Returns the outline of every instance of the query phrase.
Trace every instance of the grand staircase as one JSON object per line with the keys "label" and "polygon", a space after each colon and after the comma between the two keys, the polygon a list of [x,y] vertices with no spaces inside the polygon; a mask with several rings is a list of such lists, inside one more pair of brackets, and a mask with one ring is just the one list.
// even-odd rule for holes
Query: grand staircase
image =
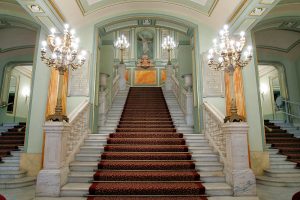
{"label": "grand staircase", "polygon": [[7,123],[0,127],[1,134],[0,135],[0,189],[18,188],[21,187],[30,186],[35,184],[35,177],[28,177],[27,172],[19,168],[20,162],[20,155],[23,151],[26,123]]}
{"label": "grand staircase", "polygon": [[77,197],[88,196],[88,200],[117,199],[204,199],[213,196],[232,196],[232,188],[226,184],[223,172],[223,165],[219,162],[219,158],[203,135],[193,133],[193,128],[186,125],[183,114],[172,92],[162,92],[161,88],[131,88],[126,102],[127,91],[119,92],[114,101],[105,125],[99,128],[99,134],[92,134],[88,136],[76,157],[75,161],[71,163],[68,183],[61,190],[61,196]]}
{"label": "grand staircase", "polygon": [[257,176],[257,183],[273,186],[282,186],[287,187],[300,186],[300,138],[295,137],[295,134],[289,133],[289,129],[283,128],[278,124],[276,124],[270,121],[266,120],[265,123],[266,140],[268,148],[270,161],[270,167],[264,171],[264,176]]}

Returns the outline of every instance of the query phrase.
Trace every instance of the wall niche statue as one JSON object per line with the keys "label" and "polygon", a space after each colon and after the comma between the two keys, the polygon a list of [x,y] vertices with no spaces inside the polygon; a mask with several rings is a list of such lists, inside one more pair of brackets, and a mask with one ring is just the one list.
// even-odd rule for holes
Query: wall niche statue
{"label": "wall niche statue", "polygon": [[146,55],[151,59],[153,59],[153,42],[154,34],[151,30],[147,29],[140,30],[142,31],[137,32],[137,54],[138,58],[142,58],[145,54]]}

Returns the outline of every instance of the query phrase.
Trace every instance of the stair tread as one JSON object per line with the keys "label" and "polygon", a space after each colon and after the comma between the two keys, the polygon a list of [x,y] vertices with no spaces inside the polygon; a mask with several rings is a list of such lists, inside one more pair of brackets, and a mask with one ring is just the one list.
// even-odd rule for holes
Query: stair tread
{"label": "stair tread", "polygon": [[8,179],[0,179],[0,184],[10,184],[21,183],[25,182],[34,181],[36,180],[36,177],[21,177],[23,178],[18,178],[10,179],[12,178]]}
{"label": "stair tread", "polygon": [[297,182],[295,183],[300,183],[300,181],[299,177],[291,177],[285,178],[287,177],[277,177],[261,176],[260,176],[255,177],[259,180],[266,180],[272,182],[288,182],[292,183]]}

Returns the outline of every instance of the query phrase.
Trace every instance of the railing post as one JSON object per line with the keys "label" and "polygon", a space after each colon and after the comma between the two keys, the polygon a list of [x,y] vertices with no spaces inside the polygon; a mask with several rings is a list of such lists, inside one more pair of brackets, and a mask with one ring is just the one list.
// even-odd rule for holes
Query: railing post
{"label": "railing post", "polygon": [[288,101],[286,100],[284,101],[285,105],[285,110],[286,118],[286,122],[289,123],[290,122],[289,118],[288,105]]}
{"label": "railing post", "polygon": [[186,74],[181,77],[184,79],[184,84],[187,89],[187,91],[185,95],[186,101],[185,99],[186,104],[185,106],[186,108],[185,117],[187,125],[193,126],[194,125],[193,114],[193,105],[194,107],[193,101],[192,84],[192,74]]}
{"label": "railing post", "polygon": [[228,123],[230,122],[224,124],[222,128],[226,138],[226,157],[225,172],[226,180],[233,188],[234,196],[252,196],[256,195],[256,182],[254,174],[252,170],[250,169],[249,164],[248,143],[247,139],[248,129],[248,124],[244,122],[236,123]]}
{"label": "railing post", "polygon": [[193,93],[191,92],[187,92],[185,98],[186,96],[186,109],[185,118],[187,125],[192,126],[194,125],[193,112]]}
{"label": "railing post", "polygon": [[100,91],[99,94],[99,125],[103,126],[105,124],[107,115],[107,110],[108,110],[107,108],[108,104],[106,96],[107,94],[107,90],[103,90],[105,91]]}
{"label": "railing post", "polygon": [[172,89],[172,65],[166,65],[166,76],[165,87],[166,91],[171,91]]}
{"label": "railing post", "polygon": [[67,181],[67,177],[69,170],[68,166],[66,166],[67,146],[67,137],[70,131],[70,125],[65,122],[57,122],[47,121],[44,126],[45,134],[45,139],[44,168],[39,173],[37,179],[36,192],[36,196],[51,197],[56,197],[60,196],[61,185],[65,185]]}
{"label": "railing post", "polygon": [[119,90],[125,90],[126,88],[126,78],[125,80],[126,69],[125,64],[119,64],[118,68],[118,72],[120,76],[119,85]]}

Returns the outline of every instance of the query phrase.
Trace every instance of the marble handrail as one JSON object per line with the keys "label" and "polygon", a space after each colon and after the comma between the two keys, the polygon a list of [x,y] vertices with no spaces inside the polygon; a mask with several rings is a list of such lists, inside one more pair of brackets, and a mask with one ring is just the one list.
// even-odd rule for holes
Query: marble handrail
{"label": "marble handrail", "polygon": [[69,116],[70,122],[69,121],[70,127],[70,131],[67,137],[67,155],[67,164],[74,160],[75,155],[79,150],[84,140],[91,131],[89,129],[89,104],[88,100],[85,100],[80,104],[71,112]]}
{"label": "marble handrail", "polygon": [[203,103],[204,125],[204,132],[209,141],[218,153],[219,153],[221,161],[225,162],[226,156],[226,138],[222,128],[224,122],[223,120],[225,116],[214,106],[208,103],[209,102],[205,102]]}

